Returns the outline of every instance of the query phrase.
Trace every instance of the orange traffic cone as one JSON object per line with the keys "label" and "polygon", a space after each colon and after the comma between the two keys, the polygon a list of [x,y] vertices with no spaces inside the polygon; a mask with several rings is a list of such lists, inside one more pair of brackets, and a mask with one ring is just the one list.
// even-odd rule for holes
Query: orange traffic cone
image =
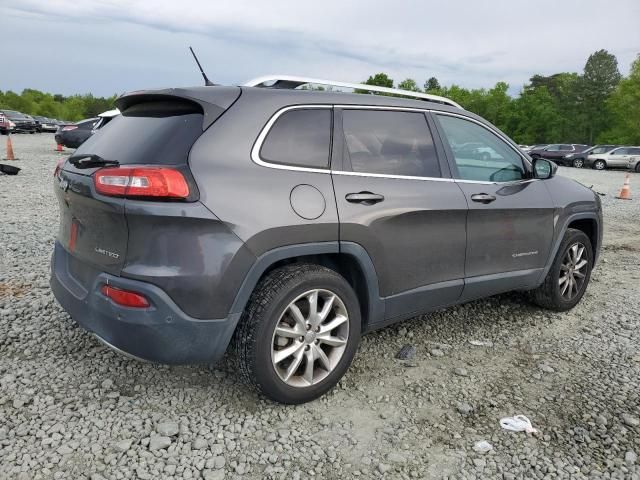
{"label": "orange traffic cone", "polygon": [[56,149],[57,152],[63,152],[63,149],[62,145],[58,143]]}
{"label": "orange traffic cone", "polygon": [[627,200],[631,200],[630,181],[629,174],[627,173],[625,177],[625,180],[623,186],[617,197],[615,198]]}
{"label": "orange traffic cone", "polygon": [[13,149],[12,144],[11,136],[10,133],[7,137],[6,146],[6,156],[5,160],[16,160]]}

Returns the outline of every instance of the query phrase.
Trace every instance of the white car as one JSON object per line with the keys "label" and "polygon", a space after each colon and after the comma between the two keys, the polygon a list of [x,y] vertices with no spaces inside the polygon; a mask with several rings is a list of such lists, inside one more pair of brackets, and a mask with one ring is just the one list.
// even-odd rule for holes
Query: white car
{"label": "white car", "polygon": [[92,129],[92,135],[96,133],[96,131],[103,127],[115,117],[121,114],[118,109],[114,109],[102,113],[98,115],[98,121],[94,125]]}
{"label": "white car", "polygon": [[597,170],[603,170],[607,168],[629,168],[630,160],[634,157],[640,156],[640,147],[634,146],[627,146],[625,147],[619,147],[603,154],[593,154],[588,156],[585,162],[585,166],[590,166]]}

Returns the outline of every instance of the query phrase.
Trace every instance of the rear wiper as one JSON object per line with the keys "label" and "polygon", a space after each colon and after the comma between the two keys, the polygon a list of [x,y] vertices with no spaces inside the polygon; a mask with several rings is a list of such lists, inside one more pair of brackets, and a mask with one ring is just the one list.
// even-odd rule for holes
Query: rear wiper
{"label": "rear wiper", "polygon": [[94,154],[87,154],[83,155],[72,156],[68,158],[69,162],[75,167],[79,169],[98,167],[107,166],[119,166],[119,162],[116,160],[108,160],[103,158],[98,155]]}

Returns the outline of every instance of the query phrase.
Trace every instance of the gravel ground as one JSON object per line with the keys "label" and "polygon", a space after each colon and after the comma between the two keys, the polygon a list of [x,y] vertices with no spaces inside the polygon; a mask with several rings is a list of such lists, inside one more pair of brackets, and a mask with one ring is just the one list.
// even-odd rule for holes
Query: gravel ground
{"label": "gravel ground", "polygon": [[[231,372],[200,367],[170,367],[137,362],[109,351],[83,330],[56,304],[48,286],[49,258],[57,228],[57,208],[52,191],[52,171],[60,154],[55,153],[52,134],[13,136],[20,176],[0,178],[0,479],[139,479],[306,478],[623,478],[640,479],[640,338],[639,199],[627,202],[613,198],[622,184],[624,172],[563,169],[559,171],[603,192],[606,229],[602,261],[582,302],[570,313],[558,314],[534,308],[519,294],[503,295],[423,316],[366,336],[349,372],[334,391],[309,405],[287,407],[269,403],[246,389]],[[532,435],[501,430],[499,418],[517,414],[526,414],[541,433]],[[393,359],[403,344],[416,345],[417,353],[411,361]],[[640,174],[632,176],[632,193],[640,195]]]}

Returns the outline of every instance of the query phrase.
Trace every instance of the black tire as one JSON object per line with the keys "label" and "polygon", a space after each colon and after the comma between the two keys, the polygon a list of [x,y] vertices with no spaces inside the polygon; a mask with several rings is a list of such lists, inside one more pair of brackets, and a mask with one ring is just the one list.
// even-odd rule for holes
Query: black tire
{"label": "black tire", "polygon": [[606,162],[603,160],[595,160],[593,164],[593,169],[599,170],[603,170],[606,169]]}
{"label": "black tire", "polygon": [[[335,271],[318,265],[308,264],[296,264],[275,269],[262,279],[256,287],[235,331],[232,343],[232,353],[236,367],[243,381],[270,399],[285,404],[300,404],[316,399],[334,387],[348,369],[359,345],[361,326],[360,306],[356,294],[344,278]],[[288,305],[299,296],[312,289],[326,289],[337,295],[343,302],[348,314],[348,334],[346,346],[341,358],[328,375],[317,383],[302,387],[289,385],[279,377],[273,364],[271,356],[275,328]]]}
{"label": "black tire", "polygon": [[573,160],[573,167],[576,168],[582,168],[584,165],[584,160],[580,158],[578,158]]}
{"label": "black tire", "polygon": [[[543,283],[536,289],[531,292],[532,301],[539,306],[552,310],[561,312],[572,309],[581,299],[588,285],[593,265],[593,252],[591,243],[589,237],[583,232],[579,230],[570,228],[566,232],[552,265]],[[585,246],[587,263],[583,281],[573,298],[567,299],[561,295],[561,288],[559,284],[562,263],[569,249],[576,244],[581,244]]]}
{"label": "black tire", "polygon": [[640,161],[636,164],[635,168],[635,172],[637,173],[640,173]]}

